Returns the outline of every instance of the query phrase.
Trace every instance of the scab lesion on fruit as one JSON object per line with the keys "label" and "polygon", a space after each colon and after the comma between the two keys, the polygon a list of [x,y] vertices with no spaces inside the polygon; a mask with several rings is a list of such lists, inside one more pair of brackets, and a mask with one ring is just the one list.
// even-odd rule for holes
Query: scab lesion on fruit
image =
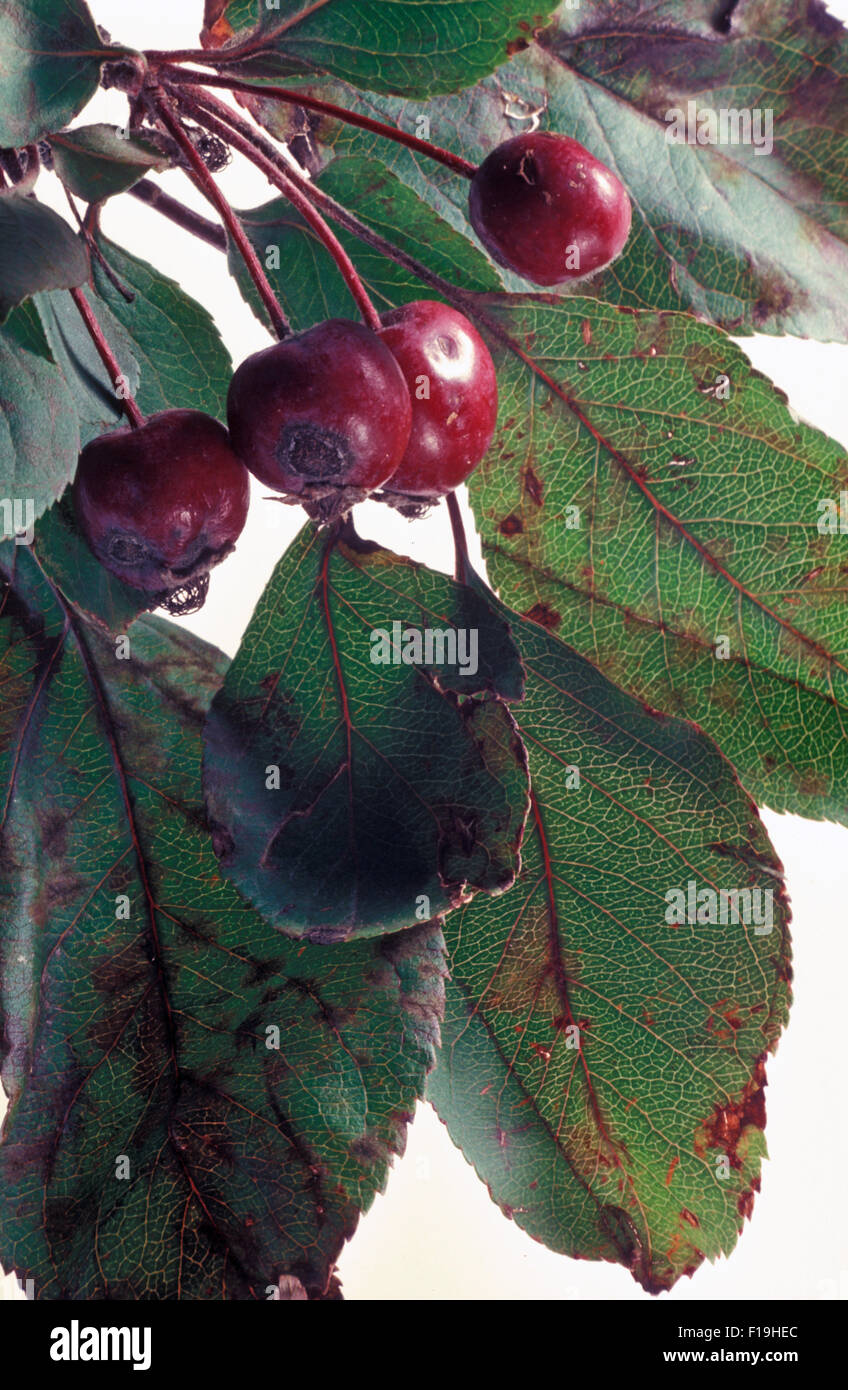
{"label": "scab lesion on fruit", "polygon": [[352,464],[351,451],[342,434],[337,431],[311,423],[295,423],[282,427],[275,454],[282,467],[309,480],[320,481],[335,481],[344,477],[350,470]]}

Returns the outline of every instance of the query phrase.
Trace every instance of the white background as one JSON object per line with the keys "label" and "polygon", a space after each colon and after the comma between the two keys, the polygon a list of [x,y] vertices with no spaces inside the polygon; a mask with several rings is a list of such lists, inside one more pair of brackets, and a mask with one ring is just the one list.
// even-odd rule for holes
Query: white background
{"label": "white background", "polygon": [[[733,1255],[680,1282],[668,1297],[673,1299],[796,1298],[848,1298],[848,1221],[845,1214],[848,1161],[844,1115],[844,998],[848,985],[848,829],[765,812],[764,820],[786,868],[794,915],[796,1001],[789,1029],[768,1069],[768,1139],[770,1153],[754,1215]],[[378,1198],[340,1260],[347,1299],[649,1299],[620,1267],[572,1261],[548,1252],[502,1216],[428,1107],[420,1105],[404,1161],[396,1163],[385,1196]],[[107,207],[103,227],[111,237],[169,274],[212,310],[235,362],[270,341],[235,291],[221,256],[130,198],[120,198]],[[279,555],[300,525],[300,512],[262,501],[257,489],[247,527],[235,555],[214,575],[207,605],[186,624],[231,654]],[[741,343],[756,366],[782,387],[800,416],[848,445],[848,347],[760,337]],[[89,0],[96,19],[120,40],[141,48],[197,47],[202,0]],[[444,507],[425,522],[409,524],[385,508],[370,503],[356,512],[360,532],[449,573],[453,551]],[[264,179],[236,160],[220,180],[235,206],[253,206],[273,195]],[[115,93],[100,93],[78,122],[125,119],[126,103]],[[176,170],[162,177],[164,188],[209,216],[210,209]],[[50,178],[42,178],[38,192],[66,214],[67,206]],[[832,0],[831,11],[848,21],[848,0]]]}

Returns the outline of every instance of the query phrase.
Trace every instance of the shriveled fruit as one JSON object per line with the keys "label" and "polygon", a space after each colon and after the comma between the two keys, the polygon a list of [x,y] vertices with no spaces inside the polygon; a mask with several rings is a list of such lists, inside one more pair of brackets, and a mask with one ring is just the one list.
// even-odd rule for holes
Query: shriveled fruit
{"label": "shriveled fruit", "polygon": [[408,442],[412,416],[410,397],[399,365],[380,337],[362,324],[334,318],[246,358],[233,376],[228,397],[228,420],[234,447],[257,478],[288,501],[302,503],[313,517],[328,522],[379,487],[396,469]]}
{"label": "shriveled fruit", "polygon": [[151,606],[164,606],[173,612],[186,613],[202,605],[208,587],[209,571],[231,552],[245,522],[249,503],[249,474],[233,450],[225,427],[201,411],[170,410],[150,417],[138,428],[122,428],[92,440],[81,452],[73,488],[75,508],[82,529],[95,555],[111,573],[150,596]]}
{"label": "shriveled fruit", "polygon": [[548,286],[584,277],[607,266],[621,253],[630,231],[631,207],[627,193],[617,176],[572,137],[546,132],[520,134],[497,147],[478,168],[470,184],[469,211],[472,225],[493,259],[536,284]]}
{"label": "shriveled fruit", "polygon": [[412,401],[412,428],[404,456],[383,490],[388,501],[435,499],[455,489],[469,476],[487,451],[495,429],[498,399],[496,371],[486,344],[469,320],[454,308],[437,301],[426,300],[409,303],[384,315],[381,337],[394,354],[404,374]]}

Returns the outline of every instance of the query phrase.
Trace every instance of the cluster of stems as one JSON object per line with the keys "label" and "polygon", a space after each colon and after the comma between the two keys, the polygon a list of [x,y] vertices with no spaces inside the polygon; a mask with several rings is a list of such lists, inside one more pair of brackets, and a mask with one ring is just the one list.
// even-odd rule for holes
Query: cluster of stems
{"label": "cluster of stems", "polygon": [[[380,328],[380,316],[348,252],[327,220],[328,216],[341,227],[404,263],[405,257],[319,189],[286,150],[277,146],[232,106],[211,93],[214,88],[296,106],[390,139],[466,178],[473,177],[475,166],[460,156],[388,123],[354,112],[295,89],[249,82],[228,74],[222,55],[216,55],[216,66],[225,68],[223,75],[183,66],[186,61],[195,64],[209,61],[204,53],[148,53],[148,74],[144,96],[149,116],[172,140],[189,179],[217,212],[220,222],[210,221],[170,196],[150,180],[142,180],[129,191],[192,234],[223,251],[231,243],[242,258],[276,336],[283,339],[290,331],[290,322],[241,223],[211,173],[186,126],[186,120],[217,137],[258,169],[292,206],[333,259],[365,323],[374,330]],[[125,377],[81,288],[71,292],[85,326],[105,366],[130,425],[137,428],[144,418],[127,388]]]}

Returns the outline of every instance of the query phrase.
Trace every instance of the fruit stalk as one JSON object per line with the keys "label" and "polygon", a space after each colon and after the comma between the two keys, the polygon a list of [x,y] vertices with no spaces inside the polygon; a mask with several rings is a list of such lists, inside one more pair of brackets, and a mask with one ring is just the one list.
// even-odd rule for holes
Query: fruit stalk
{"label": "fruit stalk", "polygon": [[156,96],[156,109],[162,121],[183,152],[193,172],[193,181],[218,211],[230,236],[236,245],[264,305],[275,333],[280,340],[290,332],[289,322],[273,290],[262,266],[247,236],[229,204],[206,167],[200,155],[183,129],[167,98],[163,93]]}
{"label": "fruit stalk", "polygon": [[69,290],[95,347],[108,373],[117,397],[131,426],[137,428],[144,424],[144,417],[134,399],[127,389],[125,377],[116,358],[105,337],[98,321],[80,288],[74,288]]}
{"label": "fruit stalk", "polygon": [[283,168],[281,160],[271,160],[260,147],[250,126],[225,104],[208,95],[192,99],[181,92],[175,93],[182,109],[200,124],[239,151],[277,187],[311,227],[335,261],[367,326],[378,332],[380,327],[380,317],[351,259],[313,202],[310,187],[306,180],[297,179]]}
{"label": "fruit stalk", "polygon": [[177,84],[186,83],[258,96],[300,106],[304,109],[328,116],[346,124],[363,129],[403,145],[411,150],[439,163],[453,172],[470,179],[474,176],[477,166],[459,155],[388,124],[294,89],[249,82],[227,76],[207,74],[165,65],[162,73]]}
{"label": "fruit stalk", "polygon": [[132,303],[136,296],[123,283],[109,265],[96,242],[92,228],[97,229],[99,225],[99,204],[89,204],[85,218],[80,215],[70,189],[63,185],[66,198],[73,216],[86,243],[90,256],[94,257],[113,286],[128,303]]}
{"label": "fruit stalk", "polygon": [[467,540],[457,497],[454,491],[447,495],[446,501],[453,535],[455,554],[455,580],[460,583],[467,583],[468,578],[469,562]]}
{"label": "fruit stalk", "polygon": [[[204,100],[214,104],[215,111],[224,113],[227,121],[275,171],[273,180],[278,187],[277,176],[287,178],[299,188],[314,206],[339,226],[353,235],[365,245],[413,273],[419,280],[451,303],[455,304],[471,317],[473,310],[473,296],[455,288],[450,282],[424,266],[371,228],[311,181],[293,165],[284,162],[280,153],[268,139],[229,107],[207,95]],[[194,104],[197,120],[205,120],[207,116],[200,114],[200,102]],[[267,177],[272,178],[263,164]],[[252,155],[246,154],[255,163]]]}

